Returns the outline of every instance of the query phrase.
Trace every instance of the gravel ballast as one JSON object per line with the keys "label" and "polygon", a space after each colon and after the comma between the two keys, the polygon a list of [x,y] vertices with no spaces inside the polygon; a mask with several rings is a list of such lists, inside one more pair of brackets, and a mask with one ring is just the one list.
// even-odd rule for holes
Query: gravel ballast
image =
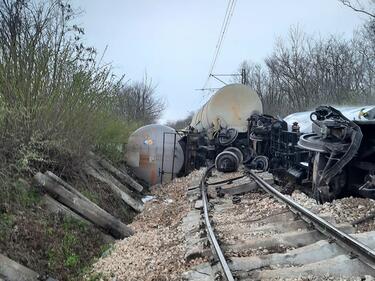
{"label": "gravel ballast", "polygon": [[[130,226],[136,231],[135,235],[116,243],[110,253],[98,261],[93,267],[93,271],[103,275],[103,280],[119,281],[124,280],[143,280],[147,281],[156,280],[182,280],[181,275],[196,265],[208,260],[203,258],[197,258],[187,262],[185,258],[186,251],[185,234],[182,229],[181,224],[182,220],[194,206],[187,198],[187,192],[188,188],[198,182],[203,174],[203,170],[194,172],[185,178],[179,178],[164,186],[155,186],[152,190],[153,199],[145,203],[145,211],[138,215]],[[212,208],[210,212],[215,226],[215,230],[221,242],[232,244],[241,241],[278,236],[278,231],[268,230],[251,233],[251,227],[262,226],[262,219],[289,212],[286,206],[262,191],[255,192],[242,195],[239,203],[233,203],[233,197],[227,195],[223,198],[217,198],[215,186],[209,186],[209,192]],[[320,205],[300,191],[296,191],[290,196],[297,202],[318,214],[331,216],[337,224],[344,223],[350,223],[375,212],[375,201],[370,199],[356,198],[351,197],[335,200],[333,202]],[[264,255],[274,252],[272,249],[264,249],[260,247],[236,253],[229,251],[225,254],[232,256],[245,256]],[[241,172],[226,174],[215,172],[213,176],[209,181],[213,182],[240,176]],[[374,218],[357,226],[357,232],[375,230]],[[275,252],[284,252],[290,248],[275,248]],[[334,280],[329,276],[325,279],[317,279],[312,275],[310,280]]]}
{"label": "gravel ballast", "polygon": [[[317,214],[325,214],[330,216],[338,223],[351,223],[357,220],[375,213],[375,200],[367,198],[348,197],[334,200],[331,202],[327,202],[321,205],[317,204],[315,200],[309,197],[305,194],[299,191],[295,191],[292,195],[292,198],[303,206],[309,209],[313,212]],[[374,217],[368,220],[357,225],[356,232],[364,232],[371,231],[375,230],[375,222]]]}
{"label": "gravel ballast", "polygon": [[116,281],[125,280],[129,281],[142,280],[181,280],[181,274],[189,269],[190,266],[200,262],[195,260],[186,263],[184,259],[185,250],[184,235],[181,229],[181,221],[190,209],[186,194],[188,188],[191,184],[202,176],[203,171],[196,171],[184,178],[179,178],[164,186],[157,186],[152,189],[152,194],[156,198],[145,203],[145,211],[136,217],[134,221],[130,226],[136,232],[133,236],[117,242],[114,246],[110,254],[100,259],[93,267],[93,271],[104,276]]}

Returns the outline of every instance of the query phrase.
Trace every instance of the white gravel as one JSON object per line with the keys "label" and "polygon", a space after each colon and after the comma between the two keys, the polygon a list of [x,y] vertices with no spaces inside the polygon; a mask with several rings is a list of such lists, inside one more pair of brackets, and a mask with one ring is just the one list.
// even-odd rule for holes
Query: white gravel
{"label": "white gravel", "polygon": [[[350,223],[363,217],[375,213],[375,200],[370,199],[366,198],[360,198],[350,197],[334,200],[334,201],[325,203],[321,205],[317,204],[314,199],[310,198],[305,194],[299,191],[295,191],[292,195],[292,198],[305,207],[309,209],[313,212],[317,214],[326,214],[331,216],[335,219],[336,223]],[[375,223],[374,218],[369,220],[358,225],[357,232],[362,232],[375,230]]]}
{"label": "white gravel", "polygon": [[[215,230],[220,241],[226,244],[234,244],[239,241],[244,241],[258,238],[271,237],[277,233],[274,231],[263,231],[253,232],[249,231],[250,226],[259,226],[262,219],[273,215],[283,213],[288,211],[284,204],[280,204],[277,200],[262,192],[253,192],[240,196],[241,200],[238,204],[232,204],[232,195],[225,195],[224,198],[213,200],[210,202],[216,202],[210,213],[214,222]],[[253,249],[233,252],[229,251],[225,252],[229,256],[246,256],[263,255],[271,252],[267,249],[260,248],[258,249]],[[215,181],[241,176],[242,172],[224,174],[216,173]],[[215,186],[209,186],[209,193],[212,197],[216,197]],[[280,249],[278,250],[282,251],[285,249]]]}

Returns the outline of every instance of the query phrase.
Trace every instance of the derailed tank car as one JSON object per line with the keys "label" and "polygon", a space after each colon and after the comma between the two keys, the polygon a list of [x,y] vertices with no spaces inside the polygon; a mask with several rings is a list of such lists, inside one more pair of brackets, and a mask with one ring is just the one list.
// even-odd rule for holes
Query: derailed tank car
{"label": "derailed tank car", "polygon": [[[129,140],[127,156],[128,163],[132,166],[137,176],[149,183],[150,185],[170,179],[175,175],[185,175],[195,169],[215,163],[217,169],[224,172],[236,170],[241,163],[253,169],[266,170],[273,173],[280,185],[303,186],[308,188],[317,201],[324,202],[347,195],[357,195],[365,197],[375,198],[375,107],[371,106],[336,109],[330,106],[319,106],[315,111],[292,114],[283,120],[263,113],[262,103],[257,94],[248,87],[240,84],[232,84],[224,87],[215,93],[210,99],[193,117],[190,126],[179,132],[161,125],[150,125],[137,130]],[[171,138],[166,141],[166,134]]]}
{"label": "derailed tank car", "polygon": [[282,120],[266,115],[252,115],[249,121],[249,131],[256,153],[267,157],[269,164],[269,171],[285,181],[309,186],[316,200],[322,203],[347,195],[359,195],[365,197],[375,198],[375,181],[374,177],[375,167],[375,134],[374,125],[375,107],[342,108],[345,115],[340,111],[330,106],[320,106],[315,111],[303,113],[297,113]]}
{"label": "derailed tank car", "polygon": [[[211,106],[210,101],[197,112],[192,121],[189,130],[181,140],[189,145],[185,145],[185,163],[189,161],[196,167],[202,166],[208,162],[214,163],[220,171],[232,171],[236,169],[241,161],[251,168],[269,171],[275,175],[280,184],[308,187],[317,201],[322,202],[329,201],[347,195],[356,195],[375,198],[375,106],[355,107],[346,107],[339,110],[329,106],[320,106],[315,111],[296,113],[289,116],[283,120],[270,115],[262,114],[262,108],[259,98],[253,91],[242,85],[229,85],[218,91],[212,99],[216,98],[225,93],[226,99],[231,101],[223,108]],[[237,95],[245,99],[244,106],[239,115],[233,115],[225,120],[223,112],[230,112],[233,103],[242,103],[234,98]],[[214,108],[213,113],[206,114]],[[189,137],[195,140],[189,142]]]}
{"label": "derailed tank car", "polygon": [[149,185],[167,182],[177,175],[180,171],[184,162],[184,155],[183,150],[179,142],[180,137],[173,128],[157,124],[151,124],[140,128],[131,134],[128,141],[125,158],[127,163],[131,168],[135,175]]}
{"label": "derailed tank car", "polygon": [[253,90],[246,86],[241,84],[232,84],[224,87],[217,91],[202,108],[197,111],[193,117],[190,125],[184,132],[184,136],[181,141],[185,143],[185,171],[187,172],[195,168],[206,165],[208,161],[214,162],[219,170],[224,171],[228,171],[235,170],[241,162],[246,163],[254,158],[253,151],[250,146],[248,135],[248,117],[253,113],[261,114],[263,111],[262,103],[258,95]]}
{"label": "derailed tank car", "polygon": [[219,169],[223,171],[235,171],[242,162],[246,163],[253,159],[253,152],[249,144],[247,121],[249,114],[255,113],[262,114],[262,102],[256,93],[248,87],[241,84],[233,84],[224,87],[217,91],[201,109],[197,111],[192,120],[190,126],[180,133],[169,127],[155,124],[141,127],[130,136],[127,146],[125,158],[135,175],[150,185],[167,182],[176,175],[185,175],[194,169],[216,162]]}

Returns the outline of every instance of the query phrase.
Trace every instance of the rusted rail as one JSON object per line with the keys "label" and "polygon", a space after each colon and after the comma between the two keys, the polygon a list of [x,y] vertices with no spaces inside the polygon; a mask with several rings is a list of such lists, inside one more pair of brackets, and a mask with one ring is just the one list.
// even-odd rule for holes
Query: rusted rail
{"label": "rusted rail", "polygon": [[206,227],[208,238],[212,246],[214,254],[218,257],[220,265],[221,265],[222,271],[225,277],[229,281],[234,281],[234,279],[231,271],[225,258],[217,240],[210,222],[208,211],[207,185],[206,180],[212,170],[215,166],[211,165],[207,170],[201,180],[200,185],[201,192],[203,205],[204,215],[204,219]]}

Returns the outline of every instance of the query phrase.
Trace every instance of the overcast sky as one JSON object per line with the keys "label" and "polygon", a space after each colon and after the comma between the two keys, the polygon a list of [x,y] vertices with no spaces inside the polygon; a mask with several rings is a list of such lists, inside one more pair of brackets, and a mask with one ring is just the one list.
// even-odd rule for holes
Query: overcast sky
{"label": "overcast sky", "polygon": [[[94,0],[73,0],[74,6],[81,8],[84,12],[79,19],[86,32],[86,43],[95,47],[101,53],[108,47],[103,61],[113,63],[115,74],[126,74],[126,79],[141,80],[145,72],[152,78],[157,87],[156,91],[168,104],[161,121],[180,119],[186,116],[188,112],[199,108],[205,101],[204,94],[194,89],[201,88],[206,80],[228,1],[224,0],[110,0],[103,1]],[[325,36],[331,34],[336,34],[347,37],[352,36],[354,30],[364,23],[365,18],[345,7],[336,0],[238,0],[214,73],[234,73],[244,59],[260,62],[271,53],[276,38],[286,36],[291,25],[298,25],[307,33]],[[216,87],[222,85],[212,80],[208,86]]]}

